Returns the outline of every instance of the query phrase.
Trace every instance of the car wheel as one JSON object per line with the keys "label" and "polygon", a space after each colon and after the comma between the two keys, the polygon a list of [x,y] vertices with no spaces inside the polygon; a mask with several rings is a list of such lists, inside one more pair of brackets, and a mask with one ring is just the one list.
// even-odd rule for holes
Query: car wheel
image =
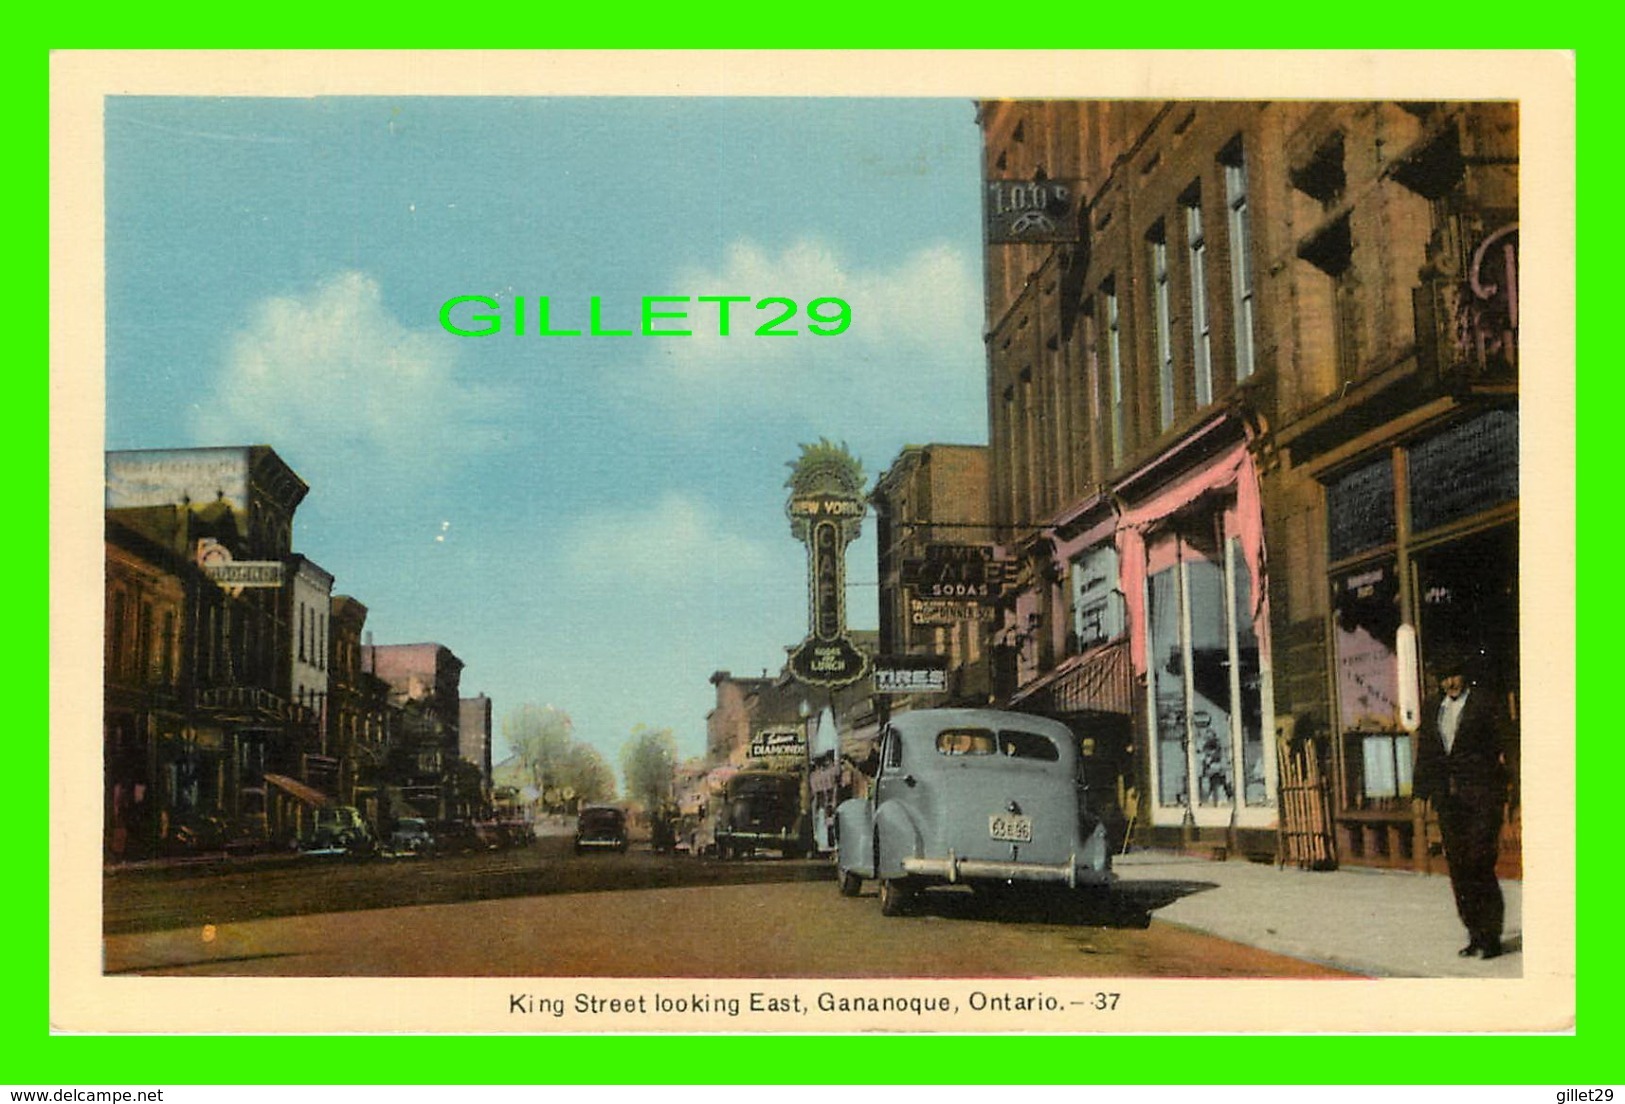
{"label": "car wheel", "polygon": [[880,883],[879,896],[881,914],[885,916],[899,916],[906,912],[912,901],[913,893],[904,879],[882,879]]}
{"label": "car wheel", "polygon": [[838,886],[840,895],[844,897],[858,897],[861,891],[863,880],[862,876],[851,870],[840,870],[838,878]]}

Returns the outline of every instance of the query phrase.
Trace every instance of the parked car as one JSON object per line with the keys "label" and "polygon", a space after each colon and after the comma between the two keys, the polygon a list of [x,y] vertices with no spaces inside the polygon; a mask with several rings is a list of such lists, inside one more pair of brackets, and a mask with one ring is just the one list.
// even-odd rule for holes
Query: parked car
{"label": "parked car", "polygon": [[577,853],[589,850],[612,850],[624,852],[628,849],[627,821],[625,812],[618,807],[605,805],[590,805],[581,809],[578,816],[574,845]]}
{"label": "parked car", "polygon": [[522,847],[532,845],[535,841],[534,826],[529,822],[515,817],[496,821],[496,831],[504,847]]}
{"label": "parked car", "polygon": [[441,821],[435,830],[437,847],[444,853],[456,853],[486,849],[487,843],[469,820],[455,818]]}
{"label": "parked car", "polygon": [[715,830],[715,841],[719,855],[724,858],[742,856],[763,849],[778,851],[787,858],[801,858],[810,847],[809,826],[802,810],[800,777],[793,774],[769,771],[752,770],[739,772],[728,779]]}
{"label": "parked car", "polygon": [[428,855],[436,851],[436,840],[425,819],[413,817],[405,817],[398,820],[389,842],[390,850],[397,853],[406,853]]}
{"label": "parked car", "polygon": [[1091,808],[1089,782],[1082,772],[1076,737],[1064,723],[1032,715],[998,710],[945,709],[912,711],[895,717],[881,733],[877,769],[870,797],[851,799],[838,806],[838,881],[841,894],[856,897],[865,878],[879,879],[881,913],[893,916],[907,909],[918,892],[932,885],[957,884],[996,890],[1016,884],[1047,884],[1095,894],[1111,884],[1111,853],[1102,811]]}
{"label": "parked car", "polygon": [[377,850],[377,839],[359,810],[350,806],[327,806],[313,809],[311,829],[304,842],[304,848],[309,851],[340,852],[357,855],[371,854]]}

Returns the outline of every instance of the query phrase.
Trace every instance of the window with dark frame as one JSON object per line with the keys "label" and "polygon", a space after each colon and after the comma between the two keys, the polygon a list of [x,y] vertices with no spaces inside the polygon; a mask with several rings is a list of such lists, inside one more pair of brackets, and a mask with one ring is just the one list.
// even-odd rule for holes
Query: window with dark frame
{"label": "window with dark frame", "polygon": [[1206,242],[1203,225],[1200,187],[1197,183],[1183,197],[1186,218],[1187,246],[1192,318],[1192,336],[1194,360],[1194,388],[1196,405],[1205,406],[1213,402],[1213,383],[1211,353],[1211,324],[1206,277]]}
{"label": "window with dark frame", "polygon": [[1110,460],[1114,467],[1122,460],[1125,450],[1125,402],[1124,371],[1122,359],[1120,305],[1114,277],[1105,281],[1102,286],[1102,298],[1105,305],[1111,417],[1110,444]]}
{"label": "window with dark frame", "polygon": [[1254,372],[1254,294],[1251,252],[1247,170],[1240,136],[1228,144],[1220,156],[1226,184],[1227,224],[1230,261],[1236,380],[1248,379]]}
{"label": "window with dark frame", "polygon": [[1158,429],[1166,429],[1173,424],[1175,412],[1174,368],[1171,329],[1170,279],[1165,224],[1160,218],[1147,234],[1151,271],[1151,284],[1155,342],[1159,388]]}

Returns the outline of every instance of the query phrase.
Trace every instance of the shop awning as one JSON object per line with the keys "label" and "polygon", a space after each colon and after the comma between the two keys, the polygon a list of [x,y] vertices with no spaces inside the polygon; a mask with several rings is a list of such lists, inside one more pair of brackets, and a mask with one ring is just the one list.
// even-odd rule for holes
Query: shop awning
{"label": "shop awning", "polygon": [[332,799],[327,795],[299,781],[283,775],[268,773],[264,776],[266,782],[303,803],[315,807],[324,807],[332,803]]}
{"label": "shop awning", "polygon": [[1132,715],[1135,684],[1126,640],[1119,640],[1066,660],[1050,672],[1024,687],[1011,698],[1010,704],[1024,709],[1056,714],[1090,712]]}

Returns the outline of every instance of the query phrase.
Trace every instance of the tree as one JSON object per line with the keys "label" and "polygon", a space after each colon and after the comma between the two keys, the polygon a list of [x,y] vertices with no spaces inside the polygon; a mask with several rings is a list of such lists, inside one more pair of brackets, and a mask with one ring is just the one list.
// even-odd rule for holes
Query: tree
{"label": "tree", "polygon": [[651,814],[672,799],[677,758],[676,742],[669,728],[653,729],[641,724],[633,729],[630,740],[622,747],[620,759],[628,796],[642,799]]}
{"label": "tree", "polygon": [[550,705],[542,706],[526,703],[505,716],[502,725],[502,734],[509,746],[522,762],[528,782],[539,796],[550,787],[558,788],[561,784],[560,776],[570,747],[573,724],[567,713]]}
{"label": "tree", "polygon": [[577,808],[581,805],[611,801],[616,798],[616,782],[613,770],[597,748],[587,743],[575,742],[570,745],[564,759],[560,784],[574,791]]}

